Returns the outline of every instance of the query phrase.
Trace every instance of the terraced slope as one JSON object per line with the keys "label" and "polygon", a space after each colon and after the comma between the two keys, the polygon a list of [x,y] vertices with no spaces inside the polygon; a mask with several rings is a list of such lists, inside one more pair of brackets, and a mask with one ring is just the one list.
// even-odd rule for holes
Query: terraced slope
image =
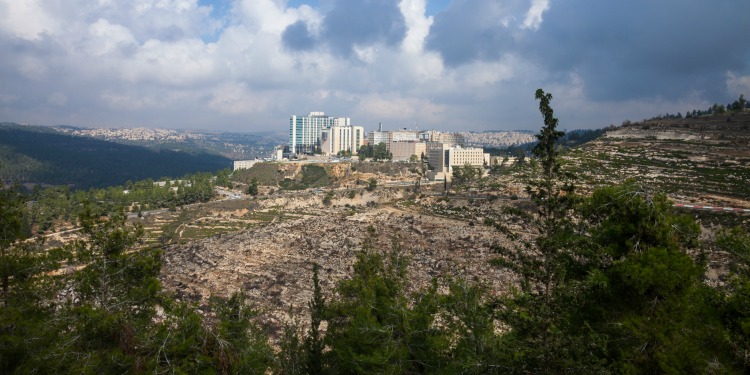
{"label": "terraced slope", "polygon": [[750,112],[731,116],[712,116],[693,119],[678,119],[656,120],[626,125],[608,132],[602,137],[577,149],[566,154],[567,167],[582,177],[582,185],[590,188],[632,178],[646,185],[666,192],[677,202],[716,205],[750,208]]}

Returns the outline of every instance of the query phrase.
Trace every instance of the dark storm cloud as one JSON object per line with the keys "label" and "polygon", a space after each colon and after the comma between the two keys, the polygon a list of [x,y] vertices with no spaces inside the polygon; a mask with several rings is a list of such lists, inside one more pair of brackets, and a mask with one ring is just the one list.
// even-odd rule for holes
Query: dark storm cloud
{"label": "dark storm cloud", "polygon": [[294,50],[299,50],[301,51],[314,49],[316,42],[310,33],[307,24],[303,20],[299,20],[286,28],[282,35],[282,41],[285,47]]}
{"label": "dark storm cloud", "polygon": [[545,68],[553,78],[578,74],[584,81],[586,95],[595,100],[621,100],[657,97],[678,97],[695,91],[710,100],[719,100],[726,96],[726,74],[730,71],[743,75],[750,73],[750,23],[746,20],[750,11],[750,1],[678,0],[589,1],[585,0],[551,1],[538,31],[519,28],[520,21],[516,21],[515,30],[504,27],[497,22],[498,17],[508,17],[512,20],[522,20],[526,13],[518,10],[483,18],[470,12],[471,7],[487,13],[494,1],[461,1],[437,16],[427,43],[429,49],[439,52],[448,66],[456,66],[475,60],[492,60],[505,53],[515,53]]}
{"label": "dark storm cloud", "polygon": [[[333,53],[339,56],[349,57],[353,52],[354,45],[366,46],[375,44],[396,45],[402,41],[406,33],[406,26],[404,18],[398,6],[399,1],[393,0],[388,1],[374,0],[358,1],[338,0],[330,4],[330,10],[325,16],[320,33],[317,37],[317,41],[328,46]],[[297,50],[309,49],[317,42],[310,34],[306,25],[300,21],[289,26],[284,32],[283,39],[285,47]]]}

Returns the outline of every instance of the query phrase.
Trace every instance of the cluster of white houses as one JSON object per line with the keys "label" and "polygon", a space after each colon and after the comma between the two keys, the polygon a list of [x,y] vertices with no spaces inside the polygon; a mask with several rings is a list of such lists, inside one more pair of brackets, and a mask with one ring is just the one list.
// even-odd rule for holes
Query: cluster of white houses
{"label": "cluster of white houses", "polygon": [[[450,178],[453,167],[469,165],[481,167],[489,164],[489,154],[484,153],[482,148],[464,148],[465,139],[460,134],[435,131],[423,131],[402,129],[394,131],[384,131],[381,124],[378,129],[366,135],[363,126],[351,126],[351,118],[326,116],[324,112],[312,112],[308,115],[291,115],[289,123],[289,139],[287,147],[289,155],[320,153],[327,155],[339,155],[345,153],[356,155],[361,146],[368,144],[375,146],[383,142],[395,161],[426,157],[432,171],[429,175],[432,179]],[[254,163],[249,161],[237,161],[234,169],[250,168]],[[280,155],[274,154],[274,160],[280,160]]]}

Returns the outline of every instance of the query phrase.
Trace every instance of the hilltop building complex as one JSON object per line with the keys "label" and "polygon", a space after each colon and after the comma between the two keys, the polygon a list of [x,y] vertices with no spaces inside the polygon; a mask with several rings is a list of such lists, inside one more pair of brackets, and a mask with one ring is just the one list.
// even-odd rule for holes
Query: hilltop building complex
{"label": "hilltop building complex", "polygon": [[359,126],[351,126],[351,118],[326,116],[324,112],[312,112],[306,116],[291,115],[289,125],[289,139],[288,146],[290,154],[312,153],[319,152],[331,155],[335,155],[342,151],[350,152],[355,155],[364,140],[364,128]]}
{"label": "hilltop building complex", "polygon": [[320,153],[327,155],[357,154],[361,146],[367,144],[374,146],[384,144],[393,161],[401,161],[427,158],[432,171],[429,175],[434,179],[450,178],[454,167],[469,165],[477,167],[489,165],[489,154],[485,154],[482,148],[465,148],[466,140],[463,134],[430,130],[426,131],[410,130],[405,128],[385,132],[381,123],[377,130],[366,133],[362,126],[351,126],[351,118],[326,116],[324,112],[312,112],[304,117],[295,115],[290,116],[288,150],[290,154]]}

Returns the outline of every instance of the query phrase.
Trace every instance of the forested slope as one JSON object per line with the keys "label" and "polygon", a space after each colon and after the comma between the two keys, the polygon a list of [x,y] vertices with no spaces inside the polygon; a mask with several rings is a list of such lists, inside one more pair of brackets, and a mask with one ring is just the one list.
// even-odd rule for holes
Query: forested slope
{"label": "forested slope", "polygon": [[204,153],[194,155],[166,150],[157,151],[146,148],[103,141],[85,137],[79,137],[61,134],[47,128],[4,123],[0,127],[0,179],[13,182],[61,185],[71,185],[76,188],[103,187],[123,184],[129,180],[134,181],[150,178],[157,179],[164,176],[179,176],[200,171],[213,171],[231,166],[231,161],[223,157]]}

